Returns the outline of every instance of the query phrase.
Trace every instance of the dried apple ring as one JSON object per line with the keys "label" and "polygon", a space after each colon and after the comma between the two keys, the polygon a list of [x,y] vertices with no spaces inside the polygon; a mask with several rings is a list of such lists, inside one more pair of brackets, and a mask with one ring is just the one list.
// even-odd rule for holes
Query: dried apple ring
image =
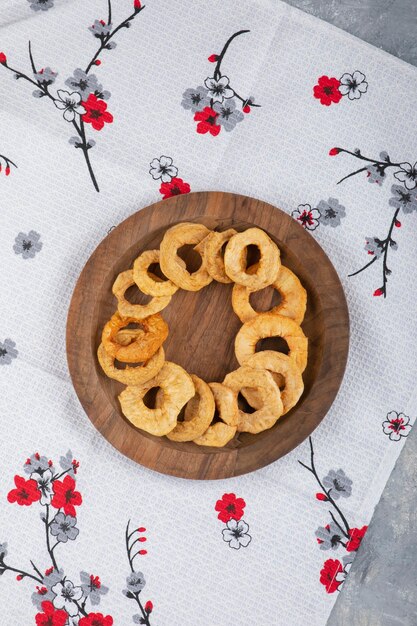
{"label": "dried apple ring", "polygon": [[221,420],[230,426],[237,426],[239,413],[239,410],[236,396],[230,388],[220,383],[213,382],[208,384],[213,394],[216,407]]}
{"label": "dried apple ring", "polygon": [[[281,398],[283,405],[283,414],[287,413],[290,409],[294,407],[303,393],[304,385],[301,373],[294,361],[287,355],[269,350],[253,354],[246,362],[247,366],[257,369],[264,369],[272,373],[275,381],[274,374],[278,374],[283,377],[285,386],[281,391]],[[245,390],[241,392],[251,406],[256,407],[258,401],[252,389]]]}
{"label": "dried apple ring", "polygon": [[293,320],[287,317],[270,313],[261,313],[254,318],[244,323],[238,332],[235,339],[235,353],[239,364],[243,365],[256,351],[256,345],[259,340],[264,338],[278,336],[282,337],[288,344],[290,358],[294,359],[298,368],[303,372],[307,364],[307,355],[308,341],[299,325]]}
{"label": "dried apple ring", "polygon": [[[168,434],[176,425],[178,416],[182,408],[195,394],[195,388],[190,375],[176,363],[166,362],[162,368],[154,378],[140,385],[129,386],[118,395],[122,411],[126,418],[135,426],[153,435],[160,436]],[[143,399],[147,392],[154,387],[161,387],[163,394],[158,407],[149,408],[144,404]]]}
{"label": "dried apple ring", "polygon": [[[147,250],[136,258],[133,265],[133,280],[141,291],[146,294],[156,297],[167,296],[171,296],[178,290],[178,286],[168,279],[166,280],[162,280],[149,271],[149,267],[153,264],[159,264],[160,258],[160,250]],[[182,264],[185,268],[185,263]]]}
{"label": "dried apple ring", "polygon": [[128,366],[124,369],[117,368],[114,364],[115,358],[109,355],[106,351],[102,342],[98,349],[97,354],[100,365],[107,376],[120,382],[126,385],[136,385],[141,384],[155,377],[163,366],[165,361],[165,355],[162,347],[147,361],[140,365],[133,367]]}
{"label": "dried apple ring", "polygon": [[192,380],[195,388],[195,395],[190,399],[185,408],[184,421],[178,422],[174,429],[166,435],[168,438],[178,442],[191,441],[204,433],[210,425],[214,415],[215,409],[215,404],[213,395],[208,384],[204,381],[195,375],[191,375]]}
{"label": "dried apple ring", "polygon": [[130,329],[124,328],[117,333],[115,337],[116,342],[123,346],[127,346],[139,336],[144,331],[141,329]]}
{"label": "dried apple ring", "polygon": [[225,272],[224,260],[222,252],[223,245],[229,241],[231,237],[238,233],[233,227],[222,232],[212,231],[194,248],[203,255],[206,268],[211,277],[218,282],[226,284],[232,282]]}
{"label": "dried apple ring", "polygon": [[138,323],[137,318],[123,318],[117,311],[104,327],[102,334],[102,342],[107,353],[111,356],[122,362],[129,363],[137,363],[144,362],[150,359],[161,346],[168,335],[168,326],[160,314],[156,314],[139,321],[144,330],[137,331],[132,341],[127,345],[121,345],[117,341],[117,337],[120,330],[132,323]]}
{"label": "dried apple ring", "polygon": [[222,422],[217,422],[209,427],[203,435],[193,440],[197,445],[213,447],[223,447],[236,435],[236,426],[232,427]]}
{"label": "dried apple ring", "polygon": [[202,256],[202,263],[199,269],[191,274],[184,266],[184,263],[177,253],[179,248],[187,244],[194,245],[199,244],[210,232],[208,228],[201,224],[187,222],[178,224],[167,230],[160,245],[160,266],[163,274],[179,287],[185,290],[192,291],[197,291],[210,283],[212,279],[205,266],[204,258]]}
{"label": "dried apple ring", "polygon": [[[245,231],[238,233],[231,238],[227,244],[224,256],[224,263],[226,273],[233,282],[243,285],[253,291],[261,289],[273,283],[277,276],[281,265],[280,256],[280,252],[277,246],[264,231],[258,228],[250,228]],[[246,268],[246,256],[245,252],[249,245],[255,245],[260,250],[260,259],[256,266],[256,271],[248,272],[248,268]]]}
{"label": "dried apple ring", "polygon": [[[266,312],[283,315],[292,319],[299,324],[303,321],[305,313],[307,301],[307,293],[296,275],[282,264],[276,279],[271,286],[279,292],[281,296],[281,303]],[[250,296],[253,292],[243,285],[235,284],[232,291],[232,306],[234,311],[243,323],[252,319],[259,314],[250,303]]]}
{"label": "dried apple ring", "polygon": [[121,316],[126,317],[130,317],[138,319],[142,319],[159,312],[165,308],[169,303],[171,299],[171,296],[167,296],[153,297],[149,303],[143,305],[139,304],[133,304],[127,301],[125,297],[125,293],[128,288],[136,284],[133,278],[133,270],[127,270],[120,273],[113,284],[112,291],[118,302],[118,310]]}
{"label": "dried apple ring", "polygon": [[247,413],[239,409],[239,414],[237,430],[240,432],[249,432],[255,434],[271,428],[282,414],[283,408],[279,389],[268,371],[257,369],[245,365],[228,374],[222,383],[227,386],[237,395],[244,389],[254,389],[256,392],[257,405],[253,413]]}

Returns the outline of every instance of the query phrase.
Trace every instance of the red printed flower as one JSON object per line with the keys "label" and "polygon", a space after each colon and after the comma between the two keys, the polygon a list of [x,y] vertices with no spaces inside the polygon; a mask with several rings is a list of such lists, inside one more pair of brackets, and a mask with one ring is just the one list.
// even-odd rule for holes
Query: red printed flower
{"label": "red printed flower", "polygon": [[144,607],[145,612],[149,614],[152,612],[153,608],[153,603],[151,601],[147,601]]}
{"label": "red printed flower", "polygon": [[2,52],[0,52],[0,64],[5,64],[7,63],[7,59],[6,55]]}
{"label": "red printed flower", "polygon": [[195,112],[194,120],[198,122],[196,129],[198,133],[203,134],[209,133],[213,136],[217,136],[222,128],[217,123],[217,119],[219,114],[210,107],[206,107],[201,111]]}
{"label": "red printed flower", "polygon": [[321,76],[318,80],[318,84],[314,86],[313,94],[315,98],[319,99],[322,105],[329,106],[333,103],[337,103],[341,100],[342,96],[341,92],[339,91],[340,81],[336,78],[325,76]]}
{"label": "red printed flower", "polygon": [[36,626],[65,626],[68,616],[65,610],[56,610],[52,602],[47,601],[43,602],[41,606],[43,613],[39,613],[35,616]]}
{"label": "red printed flower", "polygon": [[350,540],[346,543],[346,549],[348,552],[357,551],[365,534],[367,530],[368,526],[364,526],[360,529],[356,528],[351,528],[349,531]]}
{"label": "red printed flower", "polygon": [[22,477],[16,475],[14,479],[16,489],[11,490],[8,494],[7,498],[10,503],[16,503],[22,506],[29,506],[33,503],[40,500],[41,494],[38,488],[38,483],[32,479],[26,480]]}
{"label": "red printed flower", "polygon": [[90,94],[87,100],[82,102],[82,106],[86,109],[86,113],[82,115],[82,120],[86,123],[91,123],[94,129],[99,131],[103,128],[105,123],[113,123],[113,115],[107,111],[107,103],[103,100],[99,99],[95,94]]}
{"label": "red printed flower", "polygon": [[82,617],[79,621],[79,626],[113,626],[113,618],[110,616],[105,616],[101,613],[89,613],[86,617]]}
{"label": "red printed flower", "polygon": [[216,501],[215,509],[218,513],[218,519],[225,523],[232,519],[239,520],[242,518],[246,504],[243,498],[237,498],[233,492],[229,494],[224,494],[221,500]]}
{"label": "red printed flower", "polygon": [[340,581],[336,580],[336,576],[343,571],[342,563],[338,560],[330,559],[326,560],[322,569],[320,572],[320,581],[325,587],[327,593],[334,593],[338,588],[343,581],[341,579]]}
{"label": "red printed flower", "polygon": [[79,506],[82,502],[82,497],[80,493],[75,490],[76,484],[73,478],[68,475],[66,475],[63,481],[55,480],[53,483],[53,487],[54,495],[51,501],[51,505],[57,509],[62,508],[66,516],[67,515],[76,516],[75,506]]}
{"label": "red printed flower", "polygon": [[162,183],[159,191],[163,196],[163,200],[174,196],[189,193],[190,191],[190,185],[179,178],[173,177],[170,182]]}

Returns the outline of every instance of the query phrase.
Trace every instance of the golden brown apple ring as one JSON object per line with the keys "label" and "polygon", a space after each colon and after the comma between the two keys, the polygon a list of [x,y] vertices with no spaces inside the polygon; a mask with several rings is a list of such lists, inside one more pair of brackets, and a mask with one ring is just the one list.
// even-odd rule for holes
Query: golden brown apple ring
{"label": "golden brown apple ring", "polygon": [[203,435],[193,440],[197,445],[213,447],[224,447],[234,436],[236,432],[236,426],[233,427],[223,422],[217,422],[209,427]]}
{"label": "golden brown apple ring", "polygon": [[287,317],[270,313],[261,313],[251,320],[244,323],[235,338],[235,353],[239,364],[243,365],[247,360],[251,356],[256,353],[256,345],[259,340],[264,338],[278,336],[282,337],[287,342],[289,349],[289,355],[295,362],[302,373],[307,365],[307,355],[308,341],[299,325],[293,320]]}
{"label": "golden brown apple ring", "polygon": [[213,394],[216,408],[221,420],[230,426],[236,427],[238,423],[239,411],[236,394],[228,387],[220,383],[213,382],[208,384]]}
{"label": "golden brown apple ring", "polygon": [[[281,265],[278,275],[276,279],[271,286],[279,292],[281,296],[281,303],[266,312],[282,315],[293,319],[300,325],[304,318],[307,300],[307,295],[306,291],[297,277],[291,270]],[[252,319],[259,314],[250,303],[250,296],[252,292],[246,287],[241,285],[235,284],[232,291],[232,306],[234,311],[243,323]]]}
{"label": "golden brown apple ring", "polygon": [[178,249],[187,244],[195,245],[200,243],[210,232],[208,228],[201,224],[187,222],[178,224],[167,230],[160,245],[160,266],[163,274],[179,287],[185,290],[192,291],[197,291],[210,283],[212,279],[206,269],[203,256],[201,267],[195,272],[191,273],[185,268],[181,258],[177,254]]}
{"label": "golden brown apple ring", "polygon": [[209,383],[209,387],[213,394],[216,409],[222,422],[217,422],[209,426],[203,435],[193,441],[198,445],[204,445],[212,447],[221,447],[225,445],[234,437],[237,427],[239,413],[236,394],[229,388],[220,383]]}
{"label": "golden brown apple ring", "polygon": [[226,284],[233,282],[227,275],[225,271],[223,254],[222,253],[222,246],[229,241],[231,237],[238,233],[232,228],[231,228],[221,232],[211,231],[194,249],[201,253],[204,259],[206,269],[212,278],[218,282]]}
{"label": "golden brown apple ring", "polygon": [[248,432],[256,434],[272,427],[283,413],[283,406],[279,389],[275,383],[270,373],[266,370],[254,369],[246,365],[244,365],[226,376],[223,383],[235,392],[236,396],[244,389],[255,389],[256,393],[256,401],[255,412],[249,413],[239,410],[238,426],[237,429],[240,432]]}
{"label": "golden brown apple ring", "polygon": [[[278,374],[283,377],[285,386],[281,391],[281,398],[283,405],[283,415],[296,405],[304,390],[304,385],[301,373],[294,361],[287,355],[269,350],[253,354],[246,362],[247,366],[257,369],[264,369],[272,373],[275,381],[276,381],[274,374]],[[241,392],[251,406],[256,407],[258,402],[258,398],[252,389],[244,390]]]}
{"label": "golden brown apple ring", "polygon": [[118,310],[121,316],[126,317],[130,317],[138,319],[142,319],[159,312],[165,308],[169,303],[171,299],[171,296],[167,296],[153,297],[149,303],[143,305],[139,304],[133,304],[127,301],[125,297],[125,293],[128,288],[136,284],[133,278],[133,270],[127,270],[120,273],[113,284],[112,291],[118,301]]}
{"label": "golden brown apple ring", "polygon": [[[226,247],[224,258],[224,262],[226,274],[231,278],[233,282],[243,285],[253,291],[261,289],[273,283],[277,276],[281,265],[280,258],[280,251],[276,245],[265,232],[258,228],[250,228],[245,231],[239,233],[233,236],[229,241]],[[257,246],[260,252],[260,259],[257,264],[255,272],[248,272],[246,266],[246,254],[244,254],[249,245],[253,245]]]}
{"label": "golden brown apple ring", "polygon": [[121,345],[126,346],[133,342],[138,336],[142,334],[143,330],[141,329],[130,329],[124,328],[117,333],[115,337],[115,341]]}
{"label": "golden brown apple ring", "polygon": [[215,404],[213,395],[208,384],[204,381],[195,375],[191,375],[192,380],[195,388],[195,394],[188,402],[185,409],[184,417],[184,421],[178,422],[174,429],[166,435],[171,440],[179,442],[190,441],[202,435],[210,425],[214,415],[215,409]]}
{"label": "golden brown apple ring", "polygon": [[97,354],[100,365],[107,376],[120,382],[126,385],[136,385],[141,384],[149,380],[155,376],[163,366],[165,361],[165,355],[162,347],[147,361],[141,365],[133,367],[126,366],[126,369],[119,369],[114,364],[115,358],[109,355],[106,351],[102,342],[98,349]]}
{"label": "golden brown apple ring", "polygon": [[[133,280],[141,291],[146,294],[156,297],[167,296],[171,296],[178,290],[178,286],[168,279],[167,280],[163,280],[148,271],[150,266],[153,264],[159,264],[160,258],[160,250],[147,250],[137,257],[133,265]],[[183,261],[183,265],[185,268],[185,264]]]}
{"label": "golden brown apple ring", "polygon": [[[166,362],[162,368],[154,378],[140,385],[128,386],[119,396],[122,411],[126,418],[135,426],[153,435],[160,436],[168,434],[176,425],[178,415],[183,407],[195,394],[194,384],[189,374],[177,364],[170,362]],[[143,399],[147,392],[154,387],[159,387],[163,390],[162,400],[159,406],[153,409],[149,408],[144,404]]]}
{"label": "golden brown apple ring", "polygon": [[[117,311],[104,327],[102,334],[102,342],[107,353],[111,356],[122,362],[129,363],[140,363],[149,360],[162,345],[168,335],[168,326],[159,313],[139,321],[135,318],[123,318]],[[117,342],[117,338],[119,331],[131,323],[139,323],[144,329],[138,332],[129,345],[121,345]]]}

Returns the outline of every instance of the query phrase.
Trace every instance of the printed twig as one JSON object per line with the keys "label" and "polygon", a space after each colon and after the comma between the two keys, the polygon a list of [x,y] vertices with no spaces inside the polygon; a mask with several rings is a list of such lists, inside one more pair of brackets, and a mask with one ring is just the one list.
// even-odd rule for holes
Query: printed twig
{"label": "printed twig", "polygon": [[5,571],[11,571],[16,573],[23,578],[29,578],[41,584],[43,584],[43,582],[42,577],[38,577],[31,574],[23,570],[19,569],[13,567],[8,565],[2,561],[0,565],[0,572],[2,573]]}
{"label": "printed twig", "polygon": [[44,524],[45,522],[46,540],[47,550],[50,557],[53,565],[56,571],[58,571],[58,566],[55,557],[53,553],[53,550],[51,550],[49,532],[49,505],[45,505],[46,510],[46,514]]}
{"label": "printed twig", "polygon": [[[392,238],[393,229],[397,221],[397,218],[401,208],[397,208],[393,215],[387,236],[385,239],[381,240],[382,256],[383,262],[382,266],[383,270],[383,285],[380,289],[381,291],[380,295],[383,295],[386,299],[386,285],[388,280],[388,276],[391,274],[391,270],[387,267],[388,252],[389,248],[396,243]],[[381,257],[374,256],[371,261],[358,270],[351,274],[349,274],[349,277],[353,277],[360,273],[366,269]]]}
{"label": "printed twig", "polygon": [[[235,33],[228,39],[223,48],[221,52],[218,56],[214,72],[214,78],[217,82],[221,77],[221,64],[226,53],[232,41],[237,37],[242,34],[249,33],[251,30],[245,29],[239,31]],[[228,87],[232,90],[235,97],[245,104],[248,102],[248,99],[243,98],[230,86]],[[261,105],[250,102],[250,107],[260,107]],[[213,100],[210,105],[213,106]]]}
{"label": "printed twig", "polygon": [[[341,153],[345,153],[353,156],[358,159],[378,166],[381,174],[384,174],[385,170],[390,167],[401,167],[401,163],[392,162],[388,156],[386,161],[377,160],[367,157],[361,154],[360,150],[353,152],[343,148],[336,147],[334,150],[337,150],[337,154]],[[339,180],[337,184],[339,184],[345,180],[361,172],[365,171],[367,168],[366,166],[351,173]]]}
{"label": "printed twig", "polygon": [[[129,533],[130,525],[130,519],[127,524],[125,535],[125,539],[126,545],[127,555],[130,567],[132,572],[134,572],[133,561],[137,554],[132,556],[132,548],[137,540],[135,540],[130,546],[130,540],[134,535],[137,531],[135,530]],[[149,619],[149,615],[144,609],[140,599],[140,592],[135,592],[137,593],[132,593],[132,595],[138,605],[143,617],[144,623],[147,626],[151,626]]]}
{"label": "printed twig", "polygon": [[299,464],[312,473],[316,479],[317,482],[324,493],[327,499],[332,505],[339,515],[345,527],[346,531],[345,535],[349,538],[350,527],[344,515],[331,496],[331,489],[326,490],[317,473],[314,462],[314,453],[312,439],[310,435],[309,439],[311,460],[311,467],[298,460]]}

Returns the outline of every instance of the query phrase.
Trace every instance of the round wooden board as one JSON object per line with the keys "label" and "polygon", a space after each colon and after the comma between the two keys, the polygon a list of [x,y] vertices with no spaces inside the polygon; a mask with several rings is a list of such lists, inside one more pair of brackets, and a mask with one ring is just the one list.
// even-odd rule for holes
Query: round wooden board
{"label": "round wooden board", "polygon": [[[203,192],[177,196],[157,203],[137,212],[119,225],[99,245],[86,264],[76,285],[70,306],[67,324],[67,357],[73,384],[82,405],[93,424],[115,448],[138,463],[160,472],[189,479],[217,479],[235,476],[256,470],[282,457],[308,437],[327,413],[337,393],[343,377],[349,346],[349,318],[344,292],[334,267],[318,243],[294,220],[278,208],[253,198],[221,192]],[[279,246],[283,263],[297,274],[308,293],[308,307],[302,327],[309,341],[309,357],[304,376],[305,390],[299,403],[272,428],[257,435],[241,433],[223,449],[200,447],[193,443],[179,443],[150,435],[136,428],[122,415],[117,397],[124,386],[106,377],[99,366],[96,354],[103,326],[116,309],[116,301],[111,292],[112,285],[119,272],[129,268],[140,252],[158,247],[166,229],[181,221],[203,222],[209,228],[223,230],[232,226],[238,231],[255,225],[265,230]],[[214,282],[199,292],[178,291],[162,314],[169,324],[170,334],[164,345],[167,360],[173,361],[208,381],[221,381],[228,372],[238,367],[234,352],[234,339],[241,324],[231,307],[231,286]],[[268,288],[256,295],[254,302],[258,310],[265,310],[275,303],[274,289]],[[133,302],[146,302],[137,291],[130,296]],[[194,258],[186,255],[188,267],[193,268]],[[264,342],[260,349],[274,346]]]}

